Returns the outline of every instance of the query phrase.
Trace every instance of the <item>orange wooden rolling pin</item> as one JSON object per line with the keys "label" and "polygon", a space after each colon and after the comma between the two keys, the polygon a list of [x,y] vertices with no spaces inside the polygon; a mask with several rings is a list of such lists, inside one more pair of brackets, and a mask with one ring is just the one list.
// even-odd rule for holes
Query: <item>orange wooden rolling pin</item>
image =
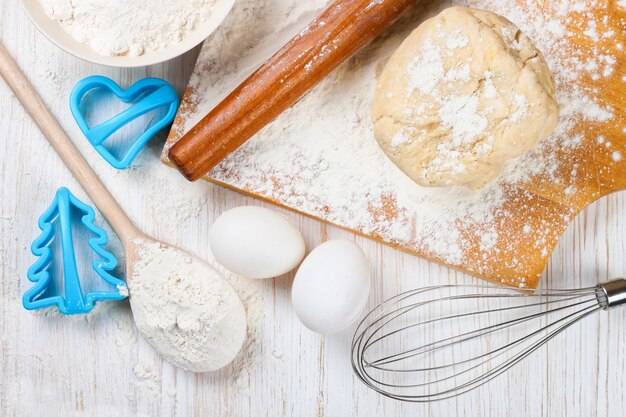
{"label": "orange wooden rolling pin", "polygon": [[170,149],[168,156],[186,178],[193,181],[201,177],[266,125],[295,103],[330,72],[393,24],[408,7],[419,2],[419,0],[336,0],[319,16],[275,54],[233,91]]}

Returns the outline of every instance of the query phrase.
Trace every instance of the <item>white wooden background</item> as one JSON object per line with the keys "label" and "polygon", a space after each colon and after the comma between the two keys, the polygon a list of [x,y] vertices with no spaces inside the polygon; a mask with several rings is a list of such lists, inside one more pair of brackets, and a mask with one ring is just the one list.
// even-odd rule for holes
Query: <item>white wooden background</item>
{"label": "white wooden background", "polygon": [[[626,405],[626,309],[596,315],[559,338],[486,388],[453,400],[427,405],[404,404],[383,398],[361,386],[353,377],[348,358],[352,329],[329,337],[308,332],[297,320],[288,301],[292,274],[269,281],[242,282],[250,299],[259,299],[265,315],[254,325],[258,335],[246,352],[251,358],[216,374],[199,375],[181,371],[162,361],[133,329],[130,309],[124,304],[86,319],[35,316],[21,308],[21,294],[30,286],[25,273],[34,259],[28,247],[37,234],[36,219],[49,204],[57,188],[66,185],[84,200],[85,196],[4,83],[0,83],[0,254],[2,274],[0,284],[0,416],[7,416],[309,416],[531,416],[623,416]],[[176,225],[171,212],[186,210],[184,199],[174,198],[183,187],[191,187],[174,171],[160,164],[158,157],[161,142],[152,144],[141,156],[137,167],[120,178],[87,144],[70,116],[67,99],[73,84],[83,77],[96,73],[107,75],[125,86],[145,76],[166,77],[182,92],[193,65],[196,51],[165,64],[134,70],[104,68],[84,62],[57,49],[32,27],[17,0],[0,1],[0,37],[93,166],[140,227],[148,233],[212,260],[207,240],[208,227],[221,211],[243,204],[263,204],[204,182],[192,187],[208,196],[198,214]],[[626,273],[626,193],[619,193],[598,201],[578,216],[564,235],[551,260],[542,284],[556,287],[585,286]],[[309,249],[330,238],[354,239],[369,256],[374,282],[370,305],[403,289],[429,283],[472,282],[472,278],[319,222],[285,212],[304,234]],[[151,194],[143,169],[167,170],[168,177],[158,185],[172,199],[165,203]]]}

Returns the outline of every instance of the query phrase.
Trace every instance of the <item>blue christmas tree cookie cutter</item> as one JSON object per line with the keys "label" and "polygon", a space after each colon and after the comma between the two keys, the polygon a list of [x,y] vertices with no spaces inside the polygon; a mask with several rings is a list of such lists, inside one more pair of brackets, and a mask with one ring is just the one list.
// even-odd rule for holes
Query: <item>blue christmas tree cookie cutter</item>
{"label": "blue christmas tree cookie cutter", "polygon": [[[22,302],[25,309],[32,310],[56,306],[61,314],[78,314],[90,312],[98,300],[120,300],[128,296],[128,290],[125,282],[115,277],[110,273],[117,265],[116,257],[104,248],[108,240],[106,232],[94,223],[95,215],[93,208],[77,199],[68,189],[63,187],[58,190],[52,204],[39,218],[38,225],[43,233],[32,243],[31,252],[38,258],[28,271],[27,278],[35,284],[23,294]],[[76,262],[72,224],[73,216],[79,216],[82,225],[95,236],[88,240],[89,246],[99,258],[93,261],[92,268],[98,276],[104,280],[106,286],[110,286],[111,291],[90,291],[84,294],[83,292]],[[63,272],[63,294],[53,291],[53,280],[61,278],[52,275],[58,269],[53,267],[54,258],[51,247],[55,239],[61,239],[62,261],[62,268],[57,268]],[[54,221],[59,221],[60,236],[55,234]]]}
{"label": "blue christmas tree cookie cutter", "polygon": [[[73,116],[84,135],[96,150],[109,164],[118,169],[124,169],[130,166],[137,155],[149,141],[153,137],[160,131],[172,123],[175,117],[179,103],[178,95],[174,88],[166,81],[155,78],[146,78],[137,82],[126,90],[121,89],[113,80],[103,76],[95,75],[84,78],[77,83],[70,95],[70,109]],[[80,107],[85,94],[94,89],[106,89],[113,93],[117,98],[126,103],[133,103],[130,107],[106,121],[96,126],[90,127],[87,123],[85,116]],[[105,146],[105,141],[123,127],[144,114],[163,107],[167,107],[167,112],[158,120],[147,128],[139,137],[135,138],[128,150],[120,157],[116,156],[111,150]]]}

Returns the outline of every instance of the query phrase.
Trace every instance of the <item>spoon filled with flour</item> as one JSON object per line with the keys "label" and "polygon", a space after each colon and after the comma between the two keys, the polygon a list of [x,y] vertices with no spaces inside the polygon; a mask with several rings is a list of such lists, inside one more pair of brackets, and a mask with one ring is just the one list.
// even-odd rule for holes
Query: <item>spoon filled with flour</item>
{"label": "spoon filled with flour", "polygon": [[195,372],[213,371],[222,368],[233,360],[243,344],[246,331],[246,313],[237,293],[209,264],[180,249],[146,237],[139,237],[132,240],[132,261],[127,268],[127,278],[130,291],[130,302],[137,328],[162,357],[178,367]]}

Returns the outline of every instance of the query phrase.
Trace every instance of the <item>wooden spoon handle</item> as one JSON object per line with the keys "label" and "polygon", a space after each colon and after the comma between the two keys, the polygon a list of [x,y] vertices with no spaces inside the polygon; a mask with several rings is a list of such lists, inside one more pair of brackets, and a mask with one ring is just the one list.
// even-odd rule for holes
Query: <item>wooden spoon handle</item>
{"label": "wooden spoon handle", "polygon": [[7,51],[0,41],[0,75],[7,83],[58,154],[118,235],[125,246],[139,232],[123,210],[98,177],[54,117],[49,111],[36,91]]}
{"label": "wooden spoon handle", "polygon": [[395,22],[408,7],[420,0],[337,0],[283,47],[231,93],[170,149],[168,156],[188,180],[196,180],[206,173],[263,127],[296,102],[329,73]]}

